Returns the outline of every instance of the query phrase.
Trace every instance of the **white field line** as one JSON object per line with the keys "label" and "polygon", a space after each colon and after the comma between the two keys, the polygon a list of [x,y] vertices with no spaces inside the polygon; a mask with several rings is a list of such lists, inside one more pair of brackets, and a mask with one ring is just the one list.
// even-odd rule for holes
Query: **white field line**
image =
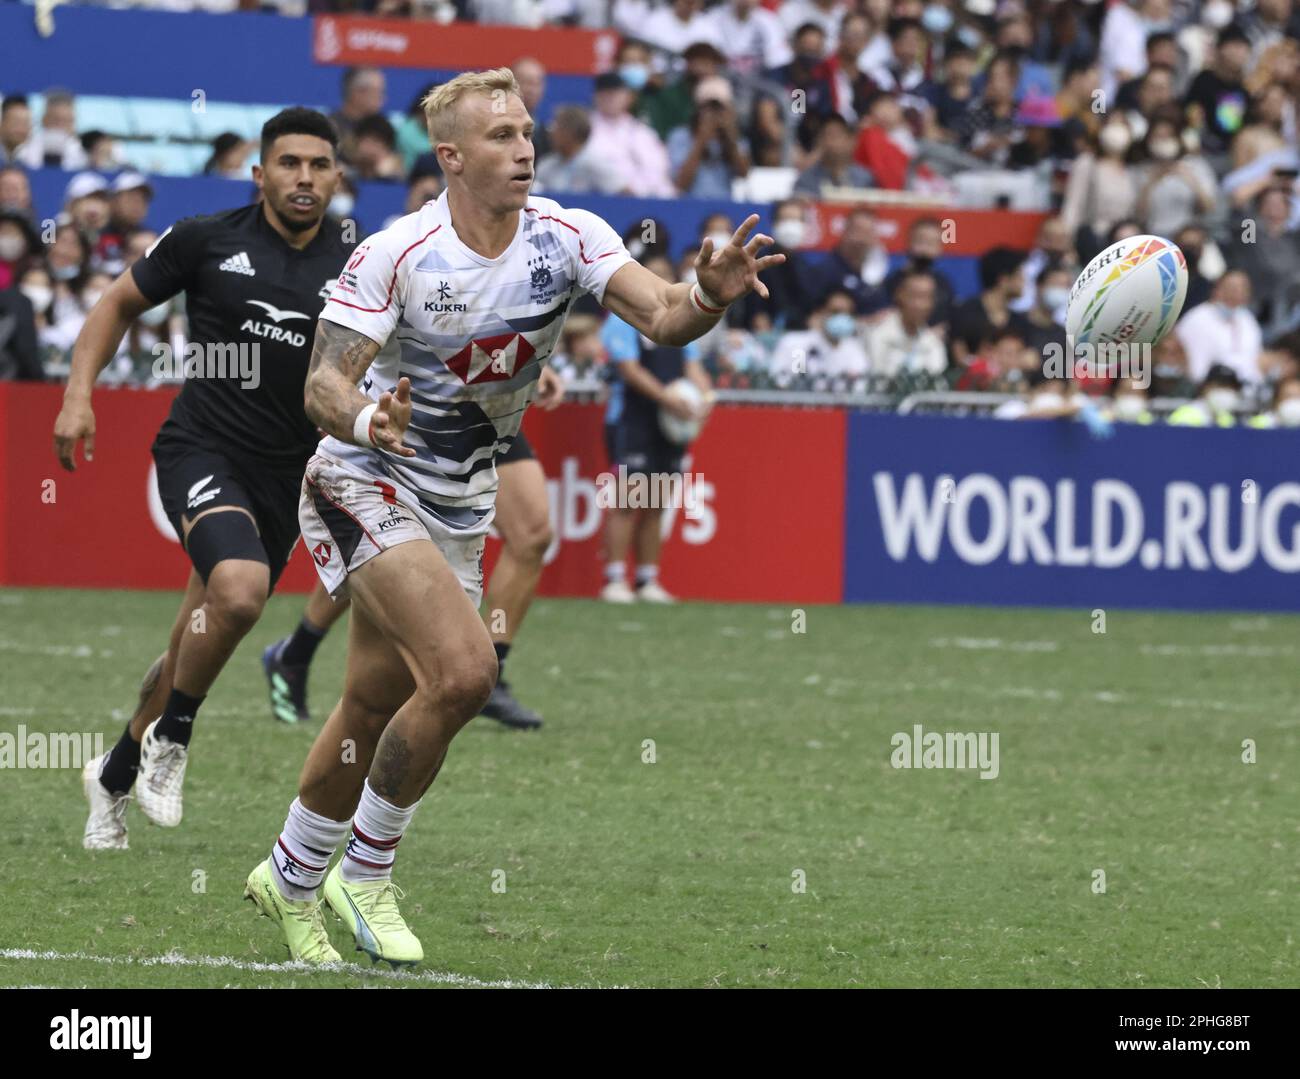
{"label": "white field line", "polygon": [[175,952],[153,957],[102,956],[78,952],[67,953],[26,949],[0,949],[0,960],[13,960],[55,962],[88,962],[117,966],[151,967],[158,966],[240,970],[249,972],[284,974],[313,973],[342,974],[382,978],[387,980],[481,989],[528,989],[583,988],[554,986],[544,982],[525,982],[512,979],[486,980],[451,972],[387,970],[378,966],[368,967],[346,962],[318,966],[300,962],[272,963],[240,960],[226,956],[185,956]]}

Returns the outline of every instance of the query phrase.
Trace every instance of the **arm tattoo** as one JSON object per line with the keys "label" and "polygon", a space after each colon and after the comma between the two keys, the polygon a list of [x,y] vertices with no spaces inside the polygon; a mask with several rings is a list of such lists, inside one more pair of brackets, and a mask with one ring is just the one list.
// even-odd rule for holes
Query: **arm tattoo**
{"label": "arm tattoo", "polygon": [[396,799],[403,786],[408,782],[413,756],[412,751],[404,739],[389,730],[381,739],[371,777],[372,786],[379,795],[390,800]]}
{"label": "arm tattoo", "polygon": [[320,318],[317,327],[305,390],[305,406],[308,417],[326,432],[351,441],[352,426],[358,411],[370,402],[356,387],[381,347],[365,335]]}

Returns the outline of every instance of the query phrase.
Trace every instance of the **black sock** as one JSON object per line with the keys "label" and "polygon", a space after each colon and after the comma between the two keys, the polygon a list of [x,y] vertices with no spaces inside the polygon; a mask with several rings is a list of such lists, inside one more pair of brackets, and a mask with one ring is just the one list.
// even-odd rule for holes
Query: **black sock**
{"label": "black sock", "polygon": [[111,794],[118,795],[129,792],[135,781],[138,770],[141,748],[139,743],[131,735],[129,722],[122,735],[110,752],[102,767],[99,778],[102,786]]}
{"label": "black sock", "polygon": [[508,642],[494,642],[494,648],[498,662],[498,683],[502,682],[504,678],[504,669],[506,660],[512,645]]}
{"label": "black sock", "polygon": [[192,697],[174,688],[170,692],[164,711],[154,731],[154,736],[162,736],[177,744],[188,745],[191,737],[193,720],[205,697]]}
{"label": "black sock", "polygon": [[290,666],[304,666],[310,663],[317,647],[327,632],[313,625],[304,617],[280,651],[279,661]]}

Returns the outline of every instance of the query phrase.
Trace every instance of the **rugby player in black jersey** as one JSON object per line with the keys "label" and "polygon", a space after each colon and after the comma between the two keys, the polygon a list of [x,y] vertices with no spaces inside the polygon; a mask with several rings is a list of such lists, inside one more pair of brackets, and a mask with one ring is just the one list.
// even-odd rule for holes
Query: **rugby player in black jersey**
{"label": "rugby player in black jersey", "polygon": [[304,410],[304,388],[317,316],[356,243],[326,211],[339,179],[336,132],[327,118],[312,110],[291,107],[271,118],[262,130],[260,163],[251,170],[262,198],[250,206],[179,221],[112,284],[90,313],[74,347],[70,380],[54,430],[55,450],[64,468],[74,470],[77,443],[84,441],[86,461],[93,460],[95,424],[90,393],[98,373],[109,363],[130,323],[142,312],[184,291],[191,338],[182,357],[186,379],[152,447],[162,504],[193,565],[166,650],[146,673],[134,717],[113,749],[88,764],[82,782],[91,808],[82,844],[91,849],[126,849],[125,805],[133,784],[144,815],[159,826],[179,825],[190,735],[202,701],[241,639],[254,626],[299,536],[298,503],[304,468],[320,437]]}

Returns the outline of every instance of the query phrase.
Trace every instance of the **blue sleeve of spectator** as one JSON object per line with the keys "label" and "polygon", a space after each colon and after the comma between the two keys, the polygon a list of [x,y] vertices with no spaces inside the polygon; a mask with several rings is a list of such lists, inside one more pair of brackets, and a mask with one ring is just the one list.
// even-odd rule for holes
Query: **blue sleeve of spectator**
{"label": "blue sleeve of spectator", "polygon": [[638,334],[635,328],[611,313],[606,319],[601,330],[601,341],[612,363],[640,359],[640,348]]}

